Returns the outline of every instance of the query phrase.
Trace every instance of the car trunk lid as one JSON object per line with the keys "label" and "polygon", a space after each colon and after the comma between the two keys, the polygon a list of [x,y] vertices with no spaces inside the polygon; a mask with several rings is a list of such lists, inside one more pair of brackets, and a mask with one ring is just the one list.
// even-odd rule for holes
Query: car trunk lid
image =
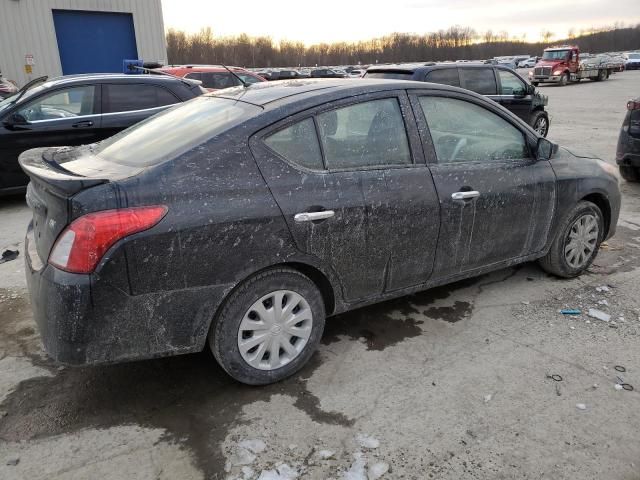
{"label": "car trunk lid", "polygon": [[[33,237],[38,255],[44,264],[47,260],[50,252],[57,238],[67,225],[74,220],[72,212],[83,210],[71,208],[73,199],[80,192],[136,174],[140,169],[116,164],[102,160],[91,153],[91,147],[63,148],[44,148],[29,150],[20,155],[19,162],[22,168],[30,178],[26,196],[27,204],[31,208],[33,217]],[[99,203],[103,209],[104,204]]]}

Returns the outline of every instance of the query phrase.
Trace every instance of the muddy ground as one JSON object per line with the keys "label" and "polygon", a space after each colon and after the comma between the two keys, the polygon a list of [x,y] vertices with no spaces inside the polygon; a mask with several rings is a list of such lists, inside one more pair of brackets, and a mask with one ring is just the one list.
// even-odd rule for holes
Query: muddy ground
{"label": "muddy ground", "polygon": [[[0,479],[261,479],[394,478],[417,479],[542,479],[640,479],[640,186],[622,183],[623,207],[617,235],[606,244],[588,273],[570,282],[550,277],[532,263],[330,318],[319,352],[301,373],[279,384],[256,389],[231,382],[208,353],[98,368],[59,368],[43,354],[25,289],[21,238],[30,214],[20,198],[0,200],[1,249],[14,246],[21,250],[19,259],[0,265]],[[640,72],[625,72],[603,82],[540,89],[550,97],[551,139],[612,160],[627,98],[638,95]],[[558,312],[562,308],[599,309],[611,315],[609,323],[583,315],[566,316]],[[620,380],[638,388],[633,391],[615,389]]]}

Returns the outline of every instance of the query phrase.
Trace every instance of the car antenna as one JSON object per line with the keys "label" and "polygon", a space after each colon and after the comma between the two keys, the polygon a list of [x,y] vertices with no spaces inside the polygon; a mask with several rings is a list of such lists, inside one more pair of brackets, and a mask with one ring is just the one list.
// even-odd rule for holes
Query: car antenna
{"label": "car antenna", "polygon": [[245,81],[238,75],[230,69],[230,68],[223,64],[220,65],[225,69],[240,81],[242,85],[246,88],[247,88],[251,85]]}

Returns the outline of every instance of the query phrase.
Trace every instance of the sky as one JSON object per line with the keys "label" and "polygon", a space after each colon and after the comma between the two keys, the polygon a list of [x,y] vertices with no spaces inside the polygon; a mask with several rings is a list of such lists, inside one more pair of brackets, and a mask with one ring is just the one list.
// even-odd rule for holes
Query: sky
{"label": "sky", "polygon": [[539,41],[542,30],[552,31],[557,39],[565,38],[571,27],[577,32],[582,28],[601,27],[620,22],[630,25],[640,24],[640,0],[314,0],[243,0],[239,1],[193,0],[162,0],[165,26],[194,33],[204,27],[211,27],[215,36],[246,33],[252,36],[267,35],[275,39],[299,40],[309,44],[324,42],[365,40],[394,32],[426,33],[456,25],[467,26],[483,32],[490,29],[494,32],[507,31],[510,36],[525,37],[527,41]]}

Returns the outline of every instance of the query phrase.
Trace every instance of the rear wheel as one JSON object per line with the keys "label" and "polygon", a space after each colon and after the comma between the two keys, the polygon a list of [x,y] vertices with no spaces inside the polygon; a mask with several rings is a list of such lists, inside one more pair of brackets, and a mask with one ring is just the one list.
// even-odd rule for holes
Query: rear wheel
{"label": "rear wheel", "polygon": [[548,133],[549,129],[549,119],[547,113],[543,111],[538,111],[533,114],[530,123],[533,129],[541,136],[546,137]]}
{"label": "rear wheel", "polygon": [[640,167],[624,166],[619,166],[620,175],[628,182],[640,182]]}
{"label": "rear wheel", "polygon": [[546,271],[560,277],[569,278],[576,277],[585,271],[591,264],[595,258],[604,236],[604,223],[602,213],[598,206],[588,201],[581,201],[573,208],[565,218],[547,255],[539,260],[539,264]]}
{"label": "rear wheel", "polygon": [[220,313],[214,321],[209,336],[209,345],[217,361],[228,374],[239,382],[251,385],[262,385],[277,382],[295,373],[306,364],[318,346],[324,328],[325,312],[322,296],[313,282],[298,271],[286,268],[280,268],[263,272],[248,280],[231,293]]}

